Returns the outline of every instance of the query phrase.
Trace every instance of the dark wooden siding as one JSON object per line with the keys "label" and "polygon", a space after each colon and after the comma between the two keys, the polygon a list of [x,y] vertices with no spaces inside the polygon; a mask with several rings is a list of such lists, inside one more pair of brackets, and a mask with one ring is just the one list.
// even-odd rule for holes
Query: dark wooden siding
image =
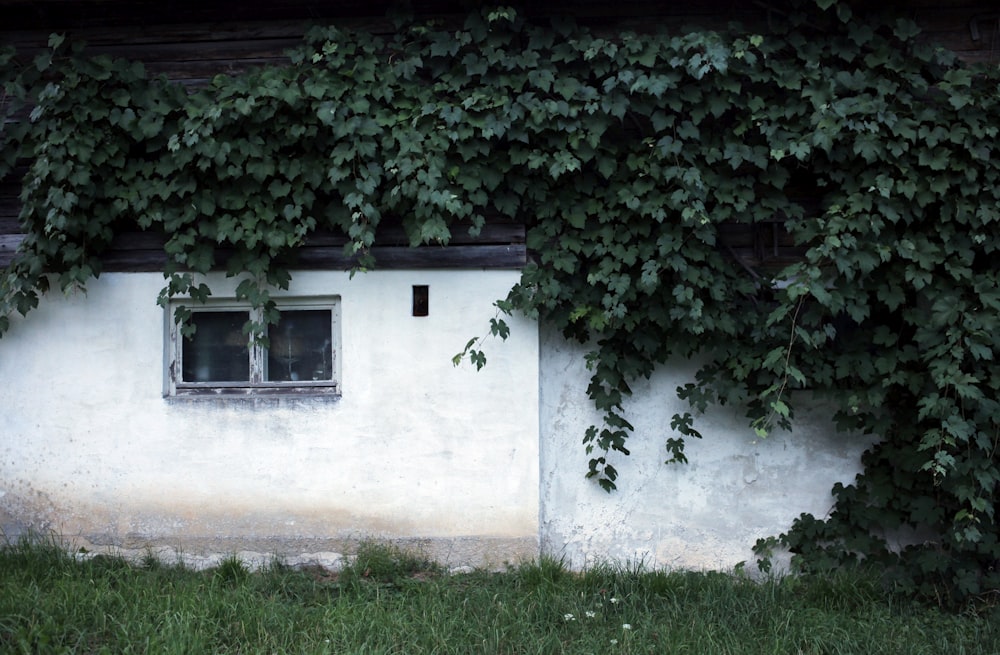
{"label": "dark wooden siding", "polygon": [[[162,74],[183,85],[200,85],[218,73],[236,73],[258,65],[283,63],[286,50],[299,44],[306,28],[312,23],[337,22],[376,32],[387,32],[394,28],[385,15],[390,3],[382,0],[313,2],[306,0],[275,0],[271,2],[163,2],[159,0],[0,0],[0,44],[12,44],[27,58],[44,48],[49,33],[58,29],[74,40],[86,42],[91,51],[142,60],[151,74]],[[751,24],[766,21],[771,3],[722,0],[687,2],[564,0],[526,4],[527,13],[572,13],[578,20],[599,26],[613,23],[637,29],[656,23],[711,26],[741,19]],[[373,253],[382,268],[474,268],[485,267],[518,268],[526,262],[523,225],[492,221],[477,238],[458,233],[449,245],[409,248],[398,226],[385,229]],[[970,61],[1000,64],[1000,11],[991,0],[897,0],[891,3],[897,12],[914,19],[925,31],[924,38],[947,47]],[[778,222],[758,226],[734,225],[723,229],[724,246],[748,265],[779,264],[798,256]],[[146,233],[120,236],[105,260],[106,270],[159,270],[165,262],[160,240]],[[18,175],[0,181],[0,266],[7,264],[22,237],[18,232]],[[302,249],[297,268],[349,269],[355,262],[343,255],[343,238],[318,234]],[[477,4],[466,0],[412,0],[414,13],[456,19]]]}
{"label": "dark wooden siding", "polygon": [[[400,225],[389,225],[380,229],[378,245],[370,250],[378,268],[383,269],[475,268],[514,269],[523,267],[526,262],[523,224],[498,221],[489,223],[475,237],[458,230],[448,245],[425,245],[411,248]],[[109,251],[101,257],[104,271],[162,271],[166,261],[163,236],[151,233],[134,232],[116,235]],[[345,237],[331,233],[317,233],[299,250],[297,258],[290,264],[297,270],[347,270],[357,265],[357,258],[347,256],[344,251]],[[16,229],[0,234],[0,268],[10,262],[23,235],[16,233]],[[216,253],[217,262],[224,262],[229,251],[221,247]]]}
{"label": "dark wooden siding", "polygon": [[[120,15],[105,16],[106,24],[74,27],[69,30],[70,38],[83,40],[93,54],[108,54],[142,61],[151,75],[163,75],[180,84],[197,86],[207,82],[213,75],[237,73],[256,66],[288,62],[284,52],[300,44],[308,22],[301,20],[183,24],[163,23],[141,29],[137,26],[122,27]],[[378,246],[371,249],[379,269],[474,268],[522,268],[527,260],[524,225],[493,217],[475,237],[458,226],[448,246],[428,245],[412,248],[398,221],[379,228]],[[159,271],[166,263],[162,237],[151,233],[136,233],[117,236],[110,250],[101,257],[105,271]],[[328,233],[313,235],[299,251],[293,266],[298,269],[343,270],[357,265],[357,259],[344,254],[345,237]],[[19,173],[0,180],[0,267],[10,262],[23,235],[19,233]],[[0,25],[0,41],[15,45],[20,55],[29,59],[46,46],[47,34],[36,29],[4,30]],[[383,30],[392,29],[385,18],[366,19],[351,18],[360,27],[367,25]],[[217,261],[225,261],[226,250],[217,251]]]}

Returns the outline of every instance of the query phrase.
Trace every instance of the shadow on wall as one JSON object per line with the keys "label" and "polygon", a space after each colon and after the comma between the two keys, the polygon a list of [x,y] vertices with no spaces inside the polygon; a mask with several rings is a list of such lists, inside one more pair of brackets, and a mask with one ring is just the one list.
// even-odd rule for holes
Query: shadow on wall
{"label": "shadow on wall", "polygon": [[599,423],[600,415],[585,394],[590,375],[584,363],[585,346],[568,342],[551,326],[543,326],[540,339],[541,549],[577,568],[605,561],[642,563],[654,567],[728,570],[743,562],[756,562],[751,549],[758,538],[780,534],[804,511],[823,517],[833,506],[831,490],[835,482],[850,483],[861,469],[860,454],[874,442],[870,436],[837,433],[831,420],[832,409],[799,402],[793,432],[777,431],[764,440],[757,437],[737,408],[713,407],[694,421],[703,438],[687,440],[688,464],[666,464],[665,440],[673,436],[670,426],[672,416],[692,409],[676,397],[676,388],[694,379],[696,363],[684,360],[661,368],[648,380],[636,382],[624,409],[635,430],[628,444],[631,456],[611,455],[613,465],[619,471],[618,490],[607,494],[585,476],[589,458],[580,442],[588,426]]}

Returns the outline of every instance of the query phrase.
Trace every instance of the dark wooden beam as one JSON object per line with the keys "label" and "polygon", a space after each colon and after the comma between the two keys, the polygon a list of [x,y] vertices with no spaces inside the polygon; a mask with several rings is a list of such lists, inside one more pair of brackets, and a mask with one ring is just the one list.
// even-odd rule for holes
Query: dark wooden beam
{"label": "dark wooden beam", "polygon": [[[401,225],[390,224],[379,230],[378,245],[370,249],[379,269],[436,268],[466,268],[515,269],[523,267],[527,260],[523,225],[511,222],[488,223],[477,235],[472,235],[458,226],[449,245],[423,245],[412,248]],[[100,256],[104,271],[123,272],[146,272],[163,270],[167,261],[163,236],[154,233],[137,232],[118,234],[108,250]],[[345,255],[346,237],[330,232],[319,232],[297,250],[294,261],[290,263],[293,270],[347,270],[358,266],[358,258]],[[13,232],[0,235],[0,268],[11,262],[24,235]],[[216,258],[222,268],[230,251],[221,246],[216,252]]]}

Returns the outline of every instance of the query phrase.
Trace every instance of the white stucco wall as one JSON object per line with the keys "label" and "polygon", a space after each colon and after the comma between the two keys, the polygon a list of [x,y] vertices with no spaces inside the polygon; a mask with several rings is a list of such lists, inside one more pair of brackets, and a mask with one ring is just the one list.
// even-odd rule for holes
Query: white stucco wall
{"label": "white stucco wall", "polygon": [[[123,550],[165,547],[188,553],[229,553],[243,550],[292,556],[310,552],[336,552],[353,539],[373,537],[415,542],[446,563],[498,564],[536,555],[538,527],[538,342],[535,324],[514,319],[509,341],[487,345],[490,365],[478,372],[468,364],[455,368],[450,360],[471,337],[486,334],[494,300],[503,297],[520,274],[515,271],[378,271],[354,276],[337,272],[299,272],[292,281],[291,296],[341,296],[342,397],[336,400],[193,400],[163,398],[164,310],[154,303],[164,278],[158,274],[107,274],[90,284],[86,296],[51,294],[24,321],[18,320],[0,344],[0,525],[9,537],[29,528],[49,530],[90,548],[109,546]],[[411,286],[429,285],[430,316],[411,317]],[[212,283],[216,296],[225,296],[233,281],[218,277]]]}
{"label": "white stucco wall", "polygon": [[[450,359],[472,337],[486,334],[493,300],[504,296],[519,274],[512,271],[379,271],[365,274],[305,272],[296,275],[288,295],[341,297],[342,397],[338,399],[192,400],[163,398],[164,312],[154,302],[163,280],[159,274],[108,274],[91,284],[87,295],[52,295],[0,340],[0,526],[9,538],[29,529],[48,530],[89,549],[178,554],[212,559],[236,552],[331,564],[359,538],[388,538],[415,546],[446,564],[496,565],[536,556],[539,547],[579,568],[599,561],[642,562],[650,566],[725,569],[754,558],[750,548],[758,538],[779,533],[801,512],[827,513],[834,481],[851,481],[868,440],[835,433],[821,408],[800,408],[795,433],[756,440],[737,409],[715,408],[695,423],[705,439],[688,441],[689,465],[664,465],[670,417],[689,408],[675,397],[675,387],[692,379],[694,364],[677,363],[636,384],[626,412],[636,428],[629,457],[614,456],[620,490],[609,495],[584,477],[588,458],[580,442],[587,426],[600,419],[586,396],[585,348],[527,320],[512,319],[510,340],[485,342],[490,363],[480,372],[468,365],[453,367]],[[416,283],[430,286],[430,316],[411,317],[411,287]],[[212,282],[218,296],[226,296],[233,284],[220,276]]]}
{"label": "white stucco wall", "polygon": [[579,568],[599,562],[642,563],[649,567],[726,570],[744,561],[752,568],[757,560],[751,549],[756,539],[784,532],[803,511],[822,517],[832,506],[831,488],[836,481],[851,482],[860,467],[860,456],[870,439],[836,433],[829,420],[829,410],[798,404],[794,433],[776,433],[763,440],[757,439],[738,409],[712,407],[706,415],[696,417],[695,426],[704,438],[686,440],[687,464],[666,464],[665,439],[674,436],[669,425],[673,414],[692,410],[676,397],[676,388],[693,380],[696,366],[688,361],[662,367],[647,381],[635,382],[625,413],[636,430],[627,445],[632,455],[611,454],[609,461],[619,471],[618,490],[609,494],[584,477],[590,459],[580,442],[588,426],[601,421],[585,391],[590,377],[584,362],[585,347],[567,342],[552,329],[541,330],[541,549]]}

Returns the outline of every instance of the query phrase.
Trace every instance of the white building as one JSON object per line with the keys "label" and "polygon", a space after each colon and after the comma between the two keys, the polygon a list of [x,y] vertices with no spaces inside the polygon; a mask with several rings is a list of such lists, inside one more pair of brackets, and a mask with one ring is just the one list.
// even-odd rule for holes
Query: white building
{"label": "white building", "polygon": [[[78,547],[140,553],[167,547],[190,558],[219,556],[240,551],[330,562],[361,538],[391,539],[417,547],[444,563],[496,566],[537,556],[539,549],[580,566],[613,558],[670,567],[725,568],[750,559],[754,540],[784,530],[800,512],[826,513],[833,482],[852,480],[863,444],[832,433],[818,412],[799,432],[757,441],[741,417],[717,409],[697,425],[706,438],[689,442],[690,465],[663,465],[670,416],[683,408],[672,390],[694,373],[691,364],[670,365],[637,389],[626,410],[636,427],[631,457],[614,462],[621,473],[619,490],[609,495],[584,477],[587,457],[580,442],[586,427],[600,418],[585,395],[588,378],[580,348],[525,319],[512,319],[510,339],[484,341],[489,362],[481,371],[451,363],[470,337],[486,333],[493,306],[518,278],[517,270],[387,270],[355,275],[325,271],[298,272],[281,305],[319,313],[332,344],[331,389],[281,371],[270,387],[197,382],[191,370],[176,376],[177,336],[168,312],[154,302],[164,279],[158,273],[106,273],[82,295],[51,294],[0,341],[0,526],[9,539],[30,530],[53,532]],[[221,276],[211,281],[217,298],[232,297],[233,282]],[[427,291],[426,316],[414,316],[414,297]],[[239,308],[225,303],[207,306],[219,316]]]}
{"label": "white building", "polygon": [[[379,270],[350,277],[334,246],[305,257],[281,301],[291,332],[271,335],[270,350],[231,348],[248,310],[233,302],[235,281],[220,276],[211,280],[216,303],[202,308],[196,340],[187,347],[156,298],[164,282],[160,262],[135,266],[135,257],[107,258],[106,272],[81,295],[49,294],[25,320],[17,319],[0,341],[0,528],[9,539],[30,531],[50,531],[80,548],[140,553],[165,549],[196,559],[238,552],[332,563],[358,539],[385,537],[418,547],[443,563],[496,566],[548,553],[578,566],[609,559],[675,567],[725,568],[754,559],[750,549],[757,538],[777,534],[803,511],[823,516],[832,505],[831,486],[854,479],[866,441],[835,434],[821,407],[797,423],[797,432],[757,441],[741,416],[719,408],[698,420],[703,440],[688,441],[689,465],[663,465],[671,416],[686,410],[673,391],[694,374],[691,362],[673,362],[636,388],[625,409],[636,428],[629,458],[614,459],[620,490],[609,495],[584,477],[588,458],[580,442],[587,427],[601,418],[587,397],[583,347],[565,342],[551,328],[513,317],[508,341],[484,340],[489,363],[482,371],[451,361],[470,338],[486,334],[496,300],[505,297],[525,260],[524,239],[501,225],[490,243],[456,243],[428,259],[403,247],[379,258]],[[93,19],[75,38],[145,61],[150,72],[194,84],[219,71],[282,60],[282,50],[301,42],[301,22],[179,25],[165,6],[102,3],[99,9],[82,1],[14,3],[0,28],[0,41],[35,53],[52,30],[72,23],[79,12]],[[0,266],[17,243],[16,190],[0,190]],[[274,10],[314,12],[317,3],[283,2]],[[340,3],[356,13],[385,9],[377,3]],[[601,2],[600,10],[623,11]]]}

